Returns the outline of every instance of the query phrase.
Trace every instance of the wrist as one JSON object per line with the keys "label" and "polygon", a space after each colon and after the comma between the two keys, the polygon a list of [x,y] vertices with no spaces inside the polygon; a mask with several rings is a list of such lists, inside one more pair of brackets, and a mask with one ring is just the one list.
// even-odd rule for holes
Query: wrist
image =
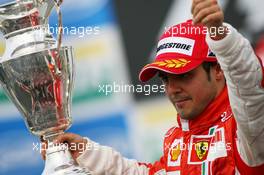
{"label": "wrist", "polygon": [[207,30],[209,30],[209,35],[212,40],[220,40],[226,37],[229,32],[229,29],[225,26],[222,25],[218,27],[211,27]]}

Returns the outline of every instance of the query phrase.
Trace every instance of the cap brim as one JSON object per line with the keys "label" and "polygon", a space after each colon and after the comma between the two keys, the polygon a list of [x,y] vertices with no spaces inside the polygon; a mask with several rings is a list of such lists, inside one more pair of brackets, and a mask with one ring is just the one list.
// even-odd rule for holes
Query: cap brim
{"label": "cap brim", "polygon": [[186,73],[192,70],[200,65],[200,64],[204,61],[200,59],[194,60],[194,59],[190,61],[185,59],[167,59],[169,60],[157,61],[147,65],[140,71],[139,76],[139,80],[143,82],[145,82],[149,80],[156,75],[157,72],[160,71],[172,74],[181,74]]}

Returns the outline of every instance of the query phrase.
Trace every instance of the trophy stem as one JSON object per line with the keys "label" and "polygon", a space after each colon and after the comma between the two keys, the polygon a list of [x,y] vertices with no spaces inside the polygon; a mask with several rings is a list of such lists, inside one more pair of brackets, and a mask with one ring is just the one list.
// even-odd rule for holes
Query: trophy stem
{"label": "trophy stem", "polygon": [[58,145],[51,142],[48,142],[48,147],[46,151],[46,158],[45,167],[43,172],[42,175],[47,175],[53,173],[60,170],[60,169],[64,169],[67,168],[73,164],[74,162],[68,150],[67,151],[67,147],[62,144]]}
{"label": "trophy stem", "polygon": [[59,131],[48,133],[46,133],[43,137],[44,140],[48,141],[48,143],[52,143],[55,138],[60,135],[64,133],[64,131],[60,130]]}
{"label": "trophy stem", "polygon": [[51,134],[45,137],[46,138],[48,142],[48,146],[46,150],[46,156],[45,167],[42,173],[42,175],[91,175],[89,171],[84,168],[79,167],[74,160],[71,155],[67,144],[61,144],[63,143],[55,144],[51,141],[49,140],[54,140],[55,137],[63,132],[64,131],[59,131],[61,132]]}

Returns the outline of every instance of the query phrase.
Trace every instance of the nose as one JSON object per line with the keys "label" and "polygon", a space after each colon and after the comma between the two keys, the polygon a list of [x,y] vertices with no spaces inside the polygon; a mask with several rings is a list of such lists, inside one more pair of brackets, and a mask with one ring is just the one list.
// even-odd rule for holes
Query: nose
{"label": "nose", "polygon": [[168,80],[166,86],[165,84],[166,90],[166,92],[169,94],[174,93],[178,93],[182,92],[182,86],[181,88],[182,84],[181,81],[179,79],[175,78],[168,77]]}

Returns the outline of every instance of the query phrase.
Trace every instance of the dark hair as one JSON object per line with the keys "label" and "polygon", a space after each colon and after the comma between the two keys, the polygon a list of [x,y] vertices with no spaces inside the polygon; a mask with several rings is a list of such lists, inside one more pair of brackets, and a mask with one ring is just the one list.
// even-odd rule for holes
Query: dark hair
{"label": "dark hair", "polygon": [[212,67],[218,64],[217,62],[210,62],[206,61],[202,63],[202,66],[205,71],[206,71],[208,79],[208,81],[211,81],[210,71],[211,67]]}

